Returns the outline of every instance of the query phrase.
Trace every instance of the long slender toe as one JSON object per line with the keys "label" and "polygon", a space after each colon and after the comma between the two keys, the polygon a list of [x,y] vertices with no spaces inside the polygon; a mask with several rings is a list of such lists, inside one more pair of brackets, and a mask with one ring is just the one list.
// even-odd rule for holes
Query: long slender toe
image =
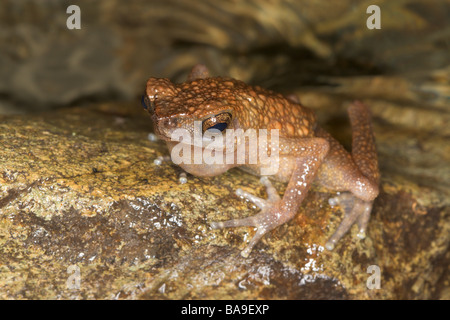
{"label": "long slender toe", "polygon": [[357,220],[357,224],[359,229],[358,235],[358,238],[363,239],[366,237],[366,231],[369,221],[372,208],[372,202],[369,202],[365,201],[364,203],[364,207],[363,211],[360,215]]}
{"label": "long slender toe", "polygon": [[245,248],[245,249],[241,251],[241,256],[244,256],[242,257],[247,258],[254,247],[264,235],[267,231],[263,228],[258,228],[255,234],[248,244]]}
{"label": "long slender toe", "polygon": [[241,189],[237,189],[236,191],[236,195],[243,197],[246,199],[247,199],[253,203],[258,207],[261,209],[265,209],[267,206],[267,200],[260,198],[248,192],[244,191]]}
{"label": "long slender toe", "polygon": [[262,176],[264,177],[261,177],[260,181],[266,188],[266,190],[268,197],[267,201],[270,202],[276,202],[280,200],[281,198],[279,195],[277,190],[276,189],[272,184],[267,176]]}
{"label": "long slender toe", "polygon": [[213,229],[217,229],[224,228],[232,227],[253,226],[258,226],[258,221],[257,217],[258,215],[254,216],[251,216],[246,218],[238,219],[233,219],[225,221],[219,222],[211,222],[210,225]]}
{"label": "long slender toe", "polygon": [[[344,217],[334,234],[330,237],[325,246],[329,250],[333,250],[337,242],[345,235],[355,222],[358,224],[359,230],[358,237],[363,240],[365,236],[365,231],[367,227],[370,215],[372,204],[371,206],[371,202],[365,201],[358,199],[352,198],[354,199],[339,197],[339,204],[343,205],[344,213]],[[350,204],[353,204],[353,207],[350,207]]]}

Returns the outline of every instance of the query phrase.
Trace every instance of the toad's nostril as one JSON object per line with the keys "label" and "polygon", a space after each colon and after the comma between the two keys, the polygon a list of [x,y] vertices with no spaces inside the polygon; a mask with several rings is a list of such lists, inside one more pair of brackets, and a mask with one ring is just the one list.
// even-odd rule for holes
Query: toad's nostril
{"label": "toad's nostril", "polygon": [[172,128],[176,127],[178,122],[176,118],[165,118],[167,119],[162,119],[160,123],[161,127],[166,128]]}

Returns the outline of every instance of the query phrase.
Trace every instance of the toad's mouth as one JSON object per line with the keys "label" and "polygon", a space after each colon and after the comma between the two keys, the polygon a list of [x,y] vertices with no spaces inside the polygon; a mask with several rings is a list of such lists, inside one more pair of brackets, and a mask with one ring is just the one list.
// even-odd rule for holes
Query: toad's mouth
{"label": "toad's mouth", "polygon": [[196,121],[191,125],[184,127],[176,127],[176,119],[165,118],[154,122],[155,134],[163,141],[174,143],[180,143],[184,145],[205,149],[209,148],[220,149],[235,149],[234,145],[241,140],[240,138],[235,135],[233,129],[222,129],[212,128],[205,130],[202,127],[202,121]]}
{"label": "toad's mouth", "polygon": [[179,148],[192,148],[198,150],[204,151],[213,150],[220,151],[235,152],[240,142],[233,139],[226,139],[226,135],[221,133],[217,133],[214,135],[209,134],[197,135],[190,132],[184,132],[184,134],[182,130],[177,131],[173,130],[171,135],[169,136],[165,134],[158,134],[159,138],[172,146],[179,145]]}

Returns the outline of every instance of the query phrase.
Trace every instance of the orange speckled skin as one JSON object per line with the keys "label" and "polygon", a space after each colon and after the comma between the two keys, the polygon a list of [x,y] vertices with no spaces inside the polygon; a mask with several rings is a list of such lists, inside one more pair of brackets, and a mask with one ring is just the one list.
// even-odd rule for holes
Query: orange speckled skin
{"label": "orange speckled skin", "polygon": [[[171,133],[178,128],[183,128],[192,133],[194,121],[219,121],[220,115],[226,114],[227,129],[279,129],[279,142],[276,146],[279,156],[279,170],[271,177],[289,183],[282,199],[265,176],[260,180],[267,188],[268,199],[262,199],[238,189],[237,193],[254,202],[261,210],[257,215],[248,218],[211,223],[212,228],[251,226],[257,227],[256,234],[241,253],[244,257],[249,255],[253,247],[265,233],[290,220],[294,217],[309,188],[314,181],[334,191],[347,191],[337,197],[330,199],[330,204],[340,204],[346,213],[339,227],[326,244],[327,249],[332,250],[339,239],[356,223],[360,229],[359,236],[364,237],[373,201],[378,194],[379,175],[377,157],[368,107],[356,101],[348,108],[353,131],[352,154],[348,153],[340,144],[316,123],[316,117],[312,111],[298,103],[295,98],[289,99],[277,93],[255,86],[250,86],[238,80],[219,77],[209,77],[209,73],[205,66],[197,65],[193,69],[186,83],[174,84],[167,79],[151,78],[147,82],[146,97],[149,104],[147,108],[154,123],[155,131],[159,137],[165,139],[170,150],[178,143],[170,140]],[[210,176],[220,174],[236,166],[259,175],[262,163],[256,164],[179,164],[187,172],[199,176]]]}
{"label": "orange speckled skin", "polygon": [[[175,117],[179,120],[184,118],[201,120],[212,113],[216,114],[227,111],[231,113],[235,119],[239,119],[240,128],[245,129],[251,128],[256,129],[280,129],[280,135],[291,138],[312,137],[316,121],[314,113],[298,104],[290,101],[280,94],[256,86],[252,87],[241,81],[228,78],[217,77],[213,78],[198,79],[180,84],[173,84],[167,79],[150,78],[147,85],[147,94],[150,99],[158,100],[153,111],[153,120],[159,121]],[[183,127],[179,123],[177,127]]]}

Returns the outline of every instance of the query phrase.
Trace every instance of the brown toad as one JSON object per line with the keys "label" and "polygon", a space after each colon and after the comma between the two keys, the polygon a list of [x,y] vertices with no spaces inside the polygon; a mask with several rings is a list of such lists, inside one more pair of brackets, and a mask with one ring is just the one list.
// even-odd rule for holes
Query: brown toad
{"label": "brown toad", "polygon": [[[212,176],[221,174],[234,167],[239,167],[254,174],[262,175],[261,181],[266,187],[268,199],[262,199],[238,189],[236,193],[255,203],[262,210],[257,214],[248,218],[210,223],[213,228],[248,226],[256,227],[257,231],[241,254],[246,257],[264,234],[292,219],[296,214],[312,183],[317,183],[333,191],[346,192],[330,200],[330,204],[340,203],[346,214],[338,228],[324,246],[331,251],[339,239],[357,222],[359,229],[358,237],[363,238],[368,224],[373,201],[378,195],[379,176],[377,156],[369,109],[361,102],[354,102],[348,110],[353,132],[351,155],[336,140],[316,123],[316,117],[311,110],[303,106],[294,98],[287,98],[277,93],[233,79],[210,76],[205,66],[197,65],[193,69],[186,83],[174,84],[167,79],[151,78],[147,82],[144,107],[148,110],[154,123],[156,134],[167,143],[173,161],[195,176]],[[183,129],[191,136],[198,134],[202,137],[209,136],[208,141],[215,141],[223,136],[223,141],[235,143],[231,149],[217,149],[211,154],[230,161],[211,161],[194,159],[195,150],[207,151],[205,146],[194,142],[190,138],[174,139],[173,134],[179,129]],[[238,134],[227,136],[229,130],[277,130],[275,138],[271,135],[262,156],[250,147],[258,143]],[[284,196],[280,198],[267,176],[288,183]],[[178,155],[180,143],[192,149],[192,153],[184,149],[184,161],[174,160],[174,150]],[[277,169],[267,174],[267,166]]]}

